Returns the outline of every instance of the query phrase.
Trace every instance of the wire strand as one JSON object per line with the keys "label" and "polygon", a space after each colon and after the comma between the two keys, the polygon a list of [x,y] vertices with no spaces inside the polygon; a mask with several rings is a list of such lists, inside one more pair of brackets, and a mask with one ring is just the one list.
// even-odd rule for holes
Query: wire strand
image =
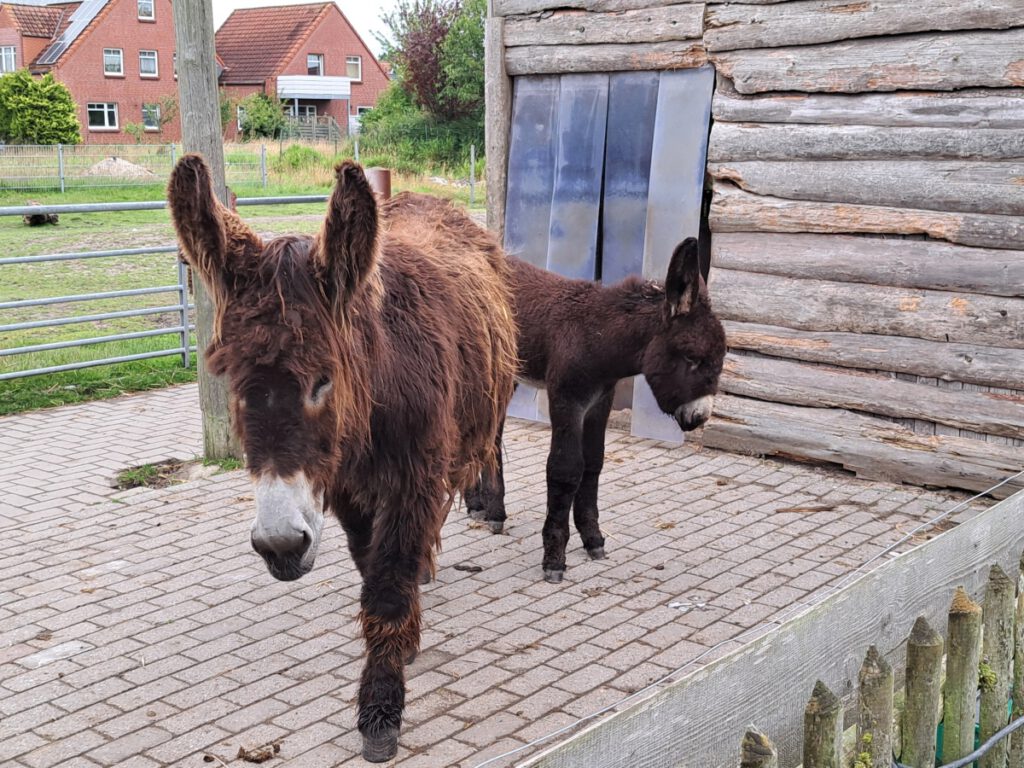
{"label": "wire strand", "polygon": [[[997,732],[991,737],[975,751],[951,763],[940,766],[937,768],[965,768],[978,759],[982,757],[1004,738],[1020,728],[1024,723],[1024,717],[1020,717]],[[893,768],[913,768],[902,764],[893,759]]]}
{"label": "wire strand", "polygon": [[[571,723],[513,749],[492,757],[476,765],[475,768],[484,768],[506,758],[538,746],[556,737],[574,729],[655,689],[669,681],[675,676],[693,666],[728,644],[747,640],[768,629],[777,628],[798,617],[804,612],[811,609],[843,587],[874,562],[890,553],[922,531],[935,525],[964,508],[969,504],[1024,475],[1023,469],[987,489],[962,501],[931,519],[919,525],[898,540],[867,560],[809,602],[795,602],[792,607],[800,609],[792,615],[769,620],[707,649],[657,680],[614,703],[606,706]],[[908,768],[897,764],[897,768]]]}

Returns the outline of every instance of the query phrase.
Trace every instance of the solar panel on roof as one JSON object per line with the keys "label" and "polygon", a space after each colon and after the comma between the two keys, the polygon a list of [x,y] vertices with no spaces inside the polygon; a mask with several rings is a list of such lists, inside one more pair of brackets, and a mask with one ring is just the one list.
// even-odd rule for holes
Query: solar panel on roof
{"label": "solar panel on roof", "polygon": [[55,63],[59,58],[71,45],[94,18],[105,6],[109,0],[85,0],[72,14],[69,26],[58,38],[46,48],[37,60],[39,64],[46,65]]}

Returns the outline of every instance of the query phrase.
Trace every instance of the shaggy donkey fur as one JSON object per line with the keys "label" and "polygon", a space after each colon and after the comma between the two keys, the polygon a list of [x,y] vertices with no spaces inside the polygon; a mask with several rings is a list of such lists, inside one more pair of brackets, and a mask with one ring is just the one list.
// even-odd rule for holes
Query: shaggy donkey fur
{"label": "shaggy donkey fur", "polygon": [[320,235],[281,237],[265,243],[237,217],[214,199],[208,168],[197,155],[183,157],[172,174],[168,192],[172,216],[185,257],[207,286],[216,305],[215,338],[206,351],[209,370],[229,377],[235,422],[255,486],[256,517],[250,538],[275,578],[296,580],[312,568],[326,510],[338,516],[362,579],[361,621],[368,652],[357,699],[364,758],[380,763],[395,755],[405,696],[403,663],[416,655],[420,637],[419,575],[431,572],[442,525],[454,495],[495,463],[496,435],[513,388],[515,341],[505,256],[493,238],[448,203],[424,196],[402,194],[378,207],[360,166],[347,162],[337,168],[337,181]]}

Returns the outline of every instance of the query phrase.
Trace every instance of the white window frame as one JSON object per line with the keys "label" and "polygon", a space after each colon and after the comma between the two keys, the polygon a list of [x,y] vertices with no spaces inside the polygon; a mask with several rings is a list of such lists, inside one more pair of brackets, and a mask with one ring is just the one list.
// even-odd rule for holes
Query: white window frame
{"label": "white window frame", "polygon": [[178,78],[177,63],[177,55],[175,50],[172,54],[172,66],[174,80]]}
{"label": "white window frame", "polygon": [[[106,77],[124,77],[124,62],[123,49],[119,48],[103,48],[103,72]],[[112,57],[116,55],[119,67],[118,71],[109,71],[107,67],[108,61],[108,56]]]}
{"label": "white window frame", "polygon": [[16,46],[0,46],[0,74],[3,74],[15,72],[17,68],[17,51]]}
{"label": "white window frame", "polygon": [[[155,79],[159,77],[158,51],[150,49],[143,49],[139,51],[139,74],[141,78]],[[152,54],[152,57],[147,56],[146,59],[152,58],[153,66],[153,72],[146,72],[143,68],[144,54]]]}
{"label": "white window frame", "polygon": [[[161,129],[160,118],[161,120],[161,108],[160,104],[154,103],[143,103],[142,108],[142,123],[146,132],[159,132]],[[147,108],[154,116],[156,124],[151,126],[146,123]]]}
{"label": "white window frame", "polygon": [[[354,82],[362,82],[362,56],[346,56],[346,75]],[[349,67],[354,64],[358,67],[358,76],[352,77],[349,73]]]}
{"label": "white window frame", "polygon": [[[325,58],[323,53],[307,53],[307,76],[324,76],[325,72]],[[316,59],[317,61],[319,72],[315,75],[310,75],[309,70],[311,69],[310,64],[310,59]]]}
{"label": "white window frame", "polygon": [[[137,0],[137,15],[138,19],[148,21],[155,21],[155,0]],[[145,4],[149,9],[149,14],[145,15],[143,12],[143,7]]]}
{"label": "white window frame", "polygon": [[238,131],[241,132],[243,129],[242,124],[245,117],[245,111],[244,107],[240,106],[236,106],[236,126]]}
{"label": "white window frame", "polygon": [[[114,131],[119,130],[119,121],[118,106],[116,102],[91,102],[87,104],[87,117],[88,129],[91,131]],[[100,126],[96,126],[92,124],[91,118],[92,112],[102,110],[104,117],[104,125]],[[112,112],[113,118],[113,122],[112,126],[108,121]]]}
{"label": "white window frame", "polygon": [[370,112],[374,108],[370,106],[357,106],[356,109],[357,116],[361,117],[362,116]]}

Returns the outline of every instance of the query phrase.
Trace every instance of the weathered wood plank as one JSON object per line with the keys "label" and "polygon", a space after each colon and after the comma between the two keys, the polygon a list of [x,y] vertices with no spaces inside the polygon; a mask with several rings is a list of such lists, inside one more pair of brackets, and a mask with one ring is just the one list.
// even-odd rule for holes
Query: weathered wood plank
{"label": "weathered wood plank", "polygon": [[[944,631],[948,602],[955,586],[962,584],[976,597],[983,590],[984,568],[989,563],[1015,564],[1024,545],[1024,528],[1020,524],[1024,501],[1024,494],[998,504],[928,542],[884,564],[786,622],[782,626],[632,706],[607,717],[527,763],[528,768],[589,768],[600,765],[627,765],[633,768],[736,768],[736,744],[750,722],[757,721],[760,728],[773,735],[782,765],[796,765],[800,759],[800,730],[806,692],[818,676],[835,691],[853,689],[866,646],[874,643],[895,667],[901,666],[901,651],[915,617],[923,614],[938,631]],[[702,745],[695,762],[693,744]]]}
{"label": "weathered wood plank", "polygon": [[709,161],[789,160],[875,160],[882,159],[915,160],[1003,160],[1024,157],[1024,134],[1018,130],[903,127],[792,125],[783,125],[756,123],[732,123],[717,121],[712,128]]}
{"label": "weathered wood plank", "polygon": [[501,243],[504,238],[506,193],[512,108],[512,82],[505,69],[503,52],[504,40],[504,20],[491,15],[485,20],[485,100],[486,106],[485,129],[487,201],[487,224],[489,229],[495,233]]}
{"label": "weathered wood plank", "polygon": [[940,715],[943,652],[944,644],[942,637],[928,623],[924,617],[919,617],[915,623],[908,641],[905,689],[905,705],[902,721],[902,747],[901,760],[912,768],[930,768],[935,765],[936,749],[936,733]]}
{"label": "weathered wood plank", "polygon": [[699,67],[706,63],[707,57],[702,43],[691,41],[673,41],[669,42],[634,44],[562,45],[521,46],[504,49],[507,70],[510,75],[551,74],[597,72],[667,70]]}
{"label": "weathered wood plank", "polygon": [[776,326],[726,321],[724,323],[730,348],[755,351],[766,355],[866,370],[891,371],[939,379],[939,385],[964,382],[1001,387],[1018,391],[1024,389],[1024,351],[966,343],[961,344],[891,336],[883,336],[836,332],[804,331]]}
{"label": "weathered wood plank", "polygon": [[713,105],[715,121],[833,125],[864,125],[888,127],[934,127],[984,129],[1024,129],[1024,89],[991,90],[987,89],[964,90],[951,93],[907,91],[881,94],[766,94],[747,96],[738,94],[726,79],[720,78]]}
{"label": "weathered wood plank", "polygon": [[854,233],[924,235],[964,245],[996,248],[1019,249],[1024,241],[1024,218],[1015,216],[915,210],[890,207],[788,200],[751,194],[728,184],[716,183],[709,223],[713,232],[761,231],[766,232]]}
{"label": "weathered wood plank", "polygon": [[[749,399],[720,394],[716,399],[714,416],[704,430],[704,445],[743,453],[788,456],[838,464],[868,479],[898,481],[917,484],[983,491],[1024,468],[1024,455],[1015,449],[966,438],[916,435],[910,430],[880,419],[837,409],[809,408]],[[994,492],[1000,498],[1024,488],[1024,478],[1017,478]]]}
{"label": "weathered wood plank", "polygon": [[971,248],[935,241],[894,238],[888,239],[842,235],[766,233],[719,233],[712,241],[712,263],[715,267],[791,277],[1006,296],[1024,296],[1024,251]]}
{"label": "weathered wood plank", "polygon": [[699,39],[702,33],[704,6],[699,4],[677,5],[599,13],[580,10],[561,10],[526,16],[509,17],[506,22],[505,43],[508,47],[535,45],[564,45],[655,42]]}
{"label": "weathered wood plank", "polygon": [[[617,12],[629,10],[639,10],[678,4],[703,4],[706,0],[494,0],[493,14],[500,16],[525,15],[556,9],[576,9],[594,12]],[[785,0],[772,0],[772,2],[780,2]]]}
{"label": "weathered wood plank", "polygon": [[726,360],[721,382],[721,389],[727,393],[768,401],[808,407],[839,408],[903,419],[919,419],[983,433],[1017,438],[1024,437],[1024,399],[999,398],[980,392],[946,390],[879,375],[776,359],[730,354]]}
{"label": "weathered wood plank", "polygon": [[909,4],[902,0],[800,0],[772,5],[731,4],[709,8],[706,20],[705,41],[709,50],[728,50],[817,44],[857,38],[931,31],[953,31],[973,29],[1003,29],[1019,25],[1024,17],[1024,2],[1020,0],[987,0],[983,3],[965,3],[960,0],[918,0]]}
{"label": "weathered wood plank", "polygon": [[921,34],[890,38],[866,39],[810,46],[756,49],[712,54],[712,59],[720,73],[731,79],[739,93],[754,93],[770,91],[851,92],[889,91],[911,89],[946,90],[975,87],[1003,88],[1024,85],[1024,28],[993,32],[980,31],[946,34]]}
{"label": "weathered wood plank", "polygon": [[751,193],[797,200],[844,203],[928,210],[1019,216],[1024,213],[1024,162],[942,161],[865,160],[860,161],[752,161],[708,164],[708,171],[716,180],[729,181]]}
{"label": "weathered wood plank", "polygon": [[1024,348],[1024,299],[887,287],[816,280],[803,280],[724,269],[713,269],[709,281],[717,312],[723,319],[782,326],[805,330],[878,334],[985,345],[1018,349]]}

